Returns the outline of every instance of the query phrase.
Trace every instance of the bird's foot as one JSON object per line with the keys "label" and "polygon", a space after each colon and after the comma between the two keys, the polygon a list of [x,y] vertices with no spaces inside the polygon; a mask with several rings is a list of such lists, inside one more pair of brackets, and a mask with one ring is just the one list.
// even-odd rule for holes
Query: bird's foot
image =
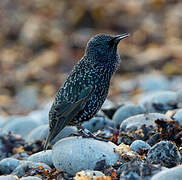
{"label": "bird's foot", "polygon": [[85,138],[92,138],[96,140],[107,142],[108,142],[108,140],[95,136],[94,134],[87,129],[82,127],[80,128],[78,129],[80,130],[78,130],[82,137]]}

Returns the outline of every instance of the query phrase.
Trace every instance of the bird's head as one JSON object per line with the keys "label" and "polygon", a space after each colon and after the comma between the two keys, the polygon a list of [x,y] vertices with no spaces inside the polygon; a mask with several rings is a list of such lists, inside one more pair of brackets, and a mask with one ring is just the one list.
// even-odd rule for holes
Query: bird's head
{"label": "bird's head", "polygon": [[90,58],[96,61],[103,62],[113,60],[117,55],[117,46],[121,39],[123,39],[129,36],[128,32],[123,34],[115,36],[105,35],[107,34],[101,34],[97,35],[89,40],[89,41],[86,48],[85,53]]}

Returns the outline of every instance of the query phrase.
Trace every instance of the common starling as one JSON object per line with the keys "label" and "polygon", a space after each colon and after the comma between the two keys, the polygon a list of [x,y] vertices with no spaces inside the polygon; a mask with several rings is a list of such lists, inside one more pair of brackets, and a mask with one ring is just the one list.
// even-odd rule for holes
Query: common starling
{"label": "common starling", "polygon": [[113,36],[102,34],[97,35],[89,40],[86,48],[85,53],[81,60],[76,64],[61,87],[56,94],[55,99],[49,112],[49,130],[47,138],[44,146],[44,150],[47,150],[48,145],[61,130],[67,125],[77,125],[78,128],[84,121],[87,121],[95,115],[99,110],[107,97],[111,78],[117,68],[120,58],[117,52],[117,46],[120,40],[130,35],[126,33],[121,35]]}

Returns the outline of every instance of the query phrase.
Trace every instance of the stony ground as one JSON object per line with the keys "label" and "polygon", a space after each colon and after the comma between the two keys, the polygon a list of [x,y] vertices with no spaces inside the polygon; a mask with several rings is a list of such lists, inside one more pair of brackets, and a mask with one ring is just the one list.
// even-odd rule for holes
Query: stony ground
{"label": "stony ground", "polygon": [[[182,4],[180,0],[152,0],[144,1],[132,0],[126,1],[122,0],[110,1],[104,0],[95,2],[88,0],[69,1],[51,0],[34,0],[30,1],[12,0],[0,1],[0,116],[0,180],[10,179],[35,180],[71,179],[84,180],[93,178],[97,179],[146,180],[161,180],[182,179],[182,70],[182,29]],[[100,33],[118,34],[130,31],[131,37],[121,42],[119,46],[119,52],[123,60],[112,81],[109,96],[98,115],[82,125],[104,141],[72,135],[77,133],[76,127],[66,127],[54,140],[46,152],[42,151],[43,145],[48,132],[48,114],[53,97],[73,65],[82,57],[87,40],[95,34]]]}

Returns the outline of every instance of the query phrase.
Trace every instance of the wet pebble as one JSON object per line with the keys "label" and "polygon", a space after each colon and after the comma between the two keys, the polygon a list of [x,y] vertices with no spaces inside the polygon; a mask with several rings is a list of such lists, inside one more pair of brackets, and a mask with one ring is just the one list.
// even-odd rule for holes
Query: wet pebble
{"label": "wet pebble", "polygon": [[3,174],[1,177],[0,175],[0,180],[18,180],[20,179],[16,176],[12,175],[6,175],[4,176]]}
{"label": "wet pebble", "polygon": [[52,150],[45,150],[47,151],[42,151],[34,154],[30,156],[29,156],[27,160],[30,161],[38,163],[41,162],[39,163],[44,163],[50,166],[54,165],[53,164],[52,159]]}
{"label": "wet pebble", "polygon": [[139,154],[140,154],[140,151],[144,151],[143,152],[147,150],[148,151],[151,147],[149,144],[144,141],[140,140],[136,140],[130,145],[130,149],[135,152]]}
{"label": "wet pebble", "polygon": [[68,137],[70,138],[65,138],[56,143],[53,148],[52,157],[54,166],[58,169],[66,171],[69,174],[76,175],[74,174],[82,170],[93,170],[96,166],[97,163],[104,160],[106,163],[106,165],[111,165],[115,163],[119,158],[119,156],[115,153],[114,152],[114,148],[116,148],[116,145],[110,142],[109,143],[89,138],[75,137]]}
{"label": "wet pebble", "polygon": [[165,170],[161,172],[160,172],[153,176],[151,180],[181,180],[182,178],[182,165],[179,166],[175,167],[174,167],[170,169]]}
{"label": "wet pebble", "polygon": [[168,141],[160,141],[160,142],[151,147],[147,155],[147,160],[152,163],[157,164],[162,164],[164,166],[169,168],[173,167],[177,165],[181,162],[181,157],[180,153],[177,148],[172,142]]}
{"label": "wet pebble", "polygon": [[19,179],[21,180],[41,180],[41,178],[34,176],[26,176],[28,177],[23,177]]}
{"label": "wet pebble", "polygon": [[130,105],[125,105],[119,108],[115,113],[113,117],[113,122],[114,120],[115,127],[119,128],[120,125],[123,121],[124,120],[130,117],[138,114],[142,114],[145,113],[145,110],[141,107],[138,105],[128,104]]}
{"label": "wet pebble", "polygon": [[179,121],[179,122],[182,127],[182,109],[181,109],[177,110],[177,111],[174,116],[173,115],[174,120]]}
{"label": "wet pebble", "polygon": [[77,173],[76,174],[74,178],[76,180],[81,180],[85,178],[93,179],[98,178],[102,178],[106,177],[105,174],[104,175],[101,171],[97,171],[85,170],[86,171],[81,171]]}

